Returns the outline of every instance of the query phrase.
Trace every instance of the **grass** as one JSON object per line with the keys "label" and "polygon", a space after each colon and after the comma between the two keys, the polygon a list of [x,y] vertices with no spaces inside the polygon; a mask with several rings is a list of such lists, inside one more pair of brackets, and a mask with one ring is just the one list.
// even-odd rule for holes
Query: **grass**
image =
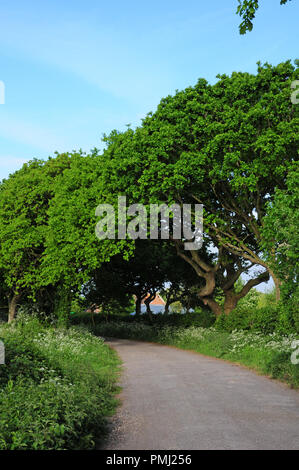
{"label": "grass", "polygon": [[6,365],[0,365],[0,450],[45,449],[49,450],[76,449],[93,449],[106,433],[106,417],[114,412],[117,402],[115,397],[119,360],[114,352],[104,344],[103,340],[89,333],[87,329],[82,327],[74,327],[64,329],[43,325],[37,318],[21,315],[17,322],[10,325],[0,324],[0,339],[4,342],[6,351]]}
{"label": "grass", "polygon": [[249,367],[260,373],[285,382],[295,388],[299,387],[299,365],[291,363],[291,355],[294,350],[292,346],[298,335],[283,336],[276,333],[266,335],[259,332],[236,331],[230,332],[220,331],[213,327],[206,328],[194,326],[188,327],[179,327],[154,325],[138,322],[112,322],[95,324],[95,333],[102,336],[141,340],[154,342],[167,345],[175,346],[182,349],[191,350],[205,355],[223,359]]}

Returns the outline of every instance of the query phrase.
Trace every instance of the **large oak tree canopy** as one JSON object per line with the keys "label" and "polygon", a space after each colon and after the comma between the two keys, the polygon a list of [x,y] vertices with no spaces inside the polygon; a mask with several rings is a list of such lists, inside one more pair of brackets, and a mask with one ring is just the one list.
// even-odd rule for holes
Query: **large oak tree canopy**
{"label": "large oak tree canopy", "polygon": [[[95,235],[96,218],[95,209],[101,203],[114,204],[117,210],[118,195],[127,195],[127,205],[134,203],[204,204],[204,244],[200,250],[186,251],[179,240],[171,240],[174,246],[170,252],[156,244],[157,252],[142,278],[147,290],[149,278],[153,291],[167,280],[175,292],[192,297],[184,282],[186,268],[190,268],[190,284],[196,287],[199,300],[218,314],[223,312],[218,298],[224,299],[224,312],[229,313],[252,288],[273,276],[278,297],[282,281],[292,292],[298,266],[295,260],[297,236],[293,230],[291,236],[279,222],[280,217],[296,226],[294,211],[298,197],[295,191],[298,170],[295,163],[298,159],[299,107],[291,102],[292,83],[299,78],[298,61],[294,67],[289,61],[275,66],[258,64],[257,74],[239,73],[218,76],[218,80],[213,86],[201,78],[194,86],[162,99],[156,111],[146,116],[140,127],[121,133],[115,131],[105,138],[107,146],[103,153],[94,150],[89,156],[78,153],[60,155],[47,161],[32,161],[0,184],[0,266],[1,294],[8,298],[12,320],[20,295],[34,297],[41,288],[53,293],[59,285],[61,299],[66,292],[78,292],[90,282],[103,279],[102,265],[110,272],[120,261],[123,284],[132,293],[138,279],[133,265],[139,269],[138,254],[142,253],[144,240],[138,241],[138,248],[132,239],[98,240]],[[238,290],[238,278],[248,273],[248,281]],[[174,248],[185,265],[172,261]],[[156,273],[156,260],[161,255],[160,274]],[[147,241],[148,252],[152,253],[151,241]]]}
{"label": "large oak tree canopy", "polygon": [[7,298],[9,307],[9,321],[13,320],[17,305],[23,295],[34,296],[42,283],[42,265],[47,236],[49,219],[48,212],[50,202],[55,192],[55,182],[59,175],[70,166],[71,162],[70,154],[63,154],[54,158],[50,158],[46,161],[35,159],[25,165],[6,180],[3,180],[0,186],[0,264],[1,294]]}
{"label": "large oak tree canopy", "polygon": [[[141,127],[121,134],[114,132],[106,138],[107,148],[103,156],[103,173],[107,182],[105,189],[108,199],[115,193],[126,193],[131,202],[203,203],[204,207],[205,242],[214,247],[215,259],[213,264],[208,264],[201,256],[201,251],[184,252],[177,241],[177,251],[206,282],[199,293],[200,298],[218,314],[221,310],[214,298],[215,286],[221,287],[225,297],[225,311],[229,312],[251,288],[268,279],[270,273],[275,281],[278,297],[280,282],[261,250],[263,219],[266,213],[267,204],[274,195],[275,188],[284,188],[289,167],[298,155],[298,145],[299,127],[298,110],[290,101],[291,82],[298,77],[298,69],[288,61],[277,66],[258,64],[257,75],[236,72],[229,76],[219,74],[217,84],[211,85],[201,78],[196,85],[162,100],[156,111],[145,118]],[[253,266],[264,268],[236,295],[234,284],[241,274]],[[275,259],[275,246],[273,242],[273,256]]]}

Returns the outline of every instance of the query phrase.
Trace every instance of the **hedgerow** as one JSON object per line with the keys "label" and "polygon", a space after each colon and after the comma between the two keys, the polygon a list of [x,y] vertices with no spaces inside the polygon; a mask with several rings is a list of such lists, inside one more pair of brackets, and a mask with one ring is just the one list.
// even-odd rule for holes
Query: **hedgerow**
{"label": "hedgerow", "polygon": [[93,449],[97,441],[102,439],[106,432],[106,417],[112,413],[117,402],[114,396],[116,389],[115,383],[117,378],[118,360],[115,353],[105,345],[102,339],[91,334],[85,327],[73,327],[66,329],[43,325],[37,318],[20,315],[18,320],[11,325],[0,324],[0,339],[5,343],[6,365],[0,365],[0,450],[25,449],[45,449],[49,450],[74,449]]}

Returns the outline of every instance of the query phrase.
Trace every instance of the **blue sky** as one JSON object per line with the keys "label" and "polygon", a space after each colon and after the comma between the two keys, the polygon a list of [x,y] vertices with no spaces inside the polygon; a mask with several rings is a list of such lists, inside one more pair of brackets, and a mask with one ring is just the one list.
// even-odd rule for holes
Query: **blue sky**
{"label": "blue sky", "polygon": [[99,0],[57,0],[30,1],[0,0],[1,27],[0,32],[0,78],[6,85],[5,104],[0,106],[0,180],[33,157],[46,158],[55,151],[69,151],[82,148],[85,152],[96,146],[101,148],[101,136],[115,128],[122,130],[129,123],[135,126],[146,113],[154,109],[162,97],[193,84],[201,76],[214,83],[217,73],[230,73],[234,70],[255,72],[257,60],[275,63],[298,57],[298,34],[299,2],[295,0],[284,6],[279,6],[279,0],[263,0],[255,21],[253,32],[241,37],[238,32],[239,17],[235,13],[238,0],[184,0],[119,1],[107,2]]}

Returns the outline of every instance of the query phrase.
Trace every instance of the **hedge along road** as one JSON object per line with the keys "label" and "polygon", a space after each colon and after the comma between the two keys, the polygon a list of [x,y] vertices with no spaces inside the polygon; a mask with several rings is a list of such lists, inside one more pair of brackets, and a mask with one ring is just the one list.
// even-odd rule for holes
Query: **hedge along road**
{"label": "hedge along road", "polygon": [[299,449],[299,393],[285,385],[256,374],[240,366],[194,353],[156,344],[127,340],[109,339],[108,344],[117,351],[123,362],[123,373],[121,381],[122,391],[120,396],[121,404],[116,415],[112,418],[110,436],[102,448],[109,450],[181,450],[204,449]]}

